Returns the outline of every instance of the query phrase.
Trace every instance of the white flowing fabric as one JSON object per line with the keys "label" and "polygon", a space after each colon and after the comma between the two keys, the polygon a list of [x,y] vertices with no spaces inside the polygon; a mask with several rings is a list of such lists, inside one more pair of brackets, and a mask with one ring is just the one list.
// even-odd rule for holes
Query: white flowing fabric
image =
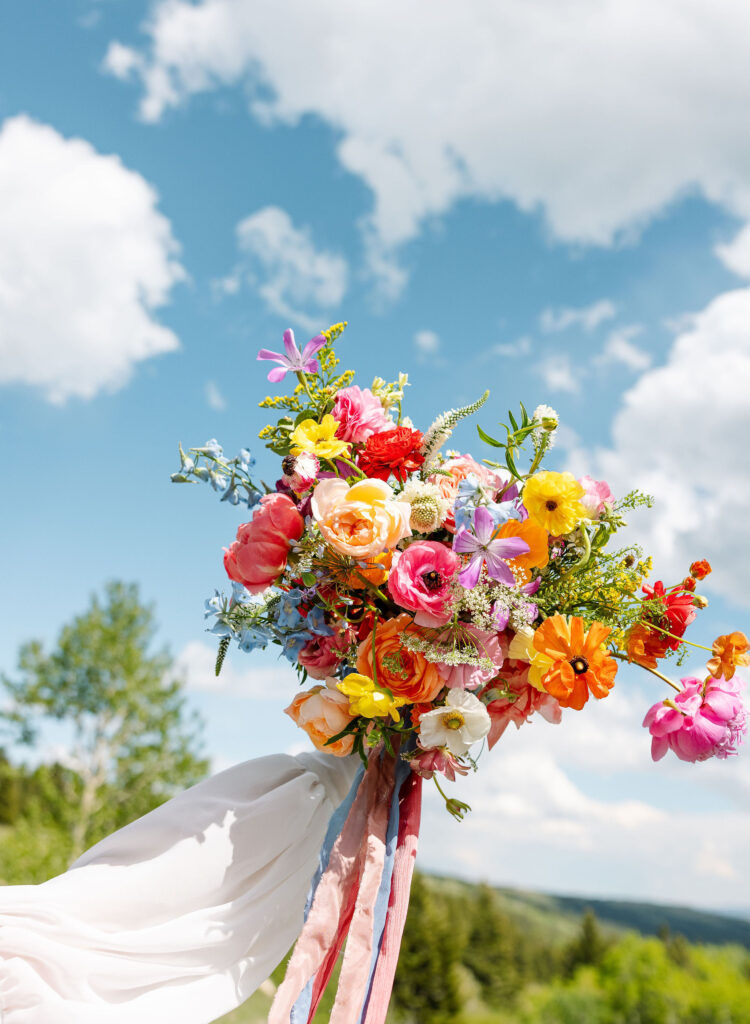
{"label": "white flowing fabric", "polygon": [[65,873],[41,884],[0,888],[0,1022],[8,1024],[208,1024],[243,1002],[268,976],[294,942],[302,926],[305,900],[330,815],[346,795],[357,769],[357,759],[310,753],[297,756],[275,755],[242,763],[192,788],[94,846]]}

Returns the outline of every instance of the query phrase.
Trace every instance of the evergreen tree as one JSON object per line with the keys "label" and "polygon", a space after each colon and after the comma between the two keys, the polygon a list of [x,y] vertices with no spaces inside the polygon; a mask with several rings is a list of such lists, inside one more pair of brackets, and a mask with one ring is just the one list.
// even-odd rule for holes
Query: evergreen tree
{"label": "evergreen tree", "polygon": [[464,963],[477,979],[484,1001],[493,1006],[500,1007],[512,1000],[521,987],[518,950],[518,932],[510,919],[499,908],[496,894],[490,886],[481,883],[477,888],[469,907],[471,924],[464,956]]}
{"label": "evergreen tree", "polygon": [[198,754],[197,718],[187,715],[181,681],[175,677],[167,651],[151,652],[155,631],[154,609],[141,604],[136,586],[116,582],[108,584],[102,597],[94,596],[87,610],[62,629],[54,649],[48,653],[38,641],[31,641],[20,649],[18,679],[1,678],[9,703],[1,716],[15,732],[18,742],[33,744],[49,721],[63,723],[71,738],[63,764],[40,767],[26,783],[25,819],[57,833],[58,860],[72,861],[98,839],[154,808],[175,792],[201,779],[208,765]]}
{"label": "evergreen tree", "polygon": [[608,947],[608,943],[602,935],[596,916],[591,909],[587,909],[582,919],[579,934],[567,948],[564,956],[565,972],[569,975],[574,974],[577,968],[584,965],[598,966],[601,962]]}

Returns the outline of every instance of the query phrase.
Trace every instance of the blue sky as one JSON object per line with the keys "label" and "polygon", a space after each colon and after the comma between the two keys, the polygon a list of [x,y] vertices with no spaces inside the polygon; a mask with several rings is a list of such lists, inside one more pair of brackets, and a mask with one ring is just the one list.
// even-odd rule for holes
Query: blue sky
{"label": "blue sky", "polygon": [[[221,554],[241,517],[206,490],[172,486],[177,448],[218,436],[229,452],[248,444],[268,480],[276,467],[254,438],[266,419],[256,403],[269,389],[256,350],[276,347],[289,324],[302,339],[340,318],[350,323],[339,352],[360,383],[409,372],[408,412],[420,427],[445,408],[493,390],[480,422],[489,431],[516,402],[553,404],[564,423],[553,464],[604,474],[620,492],[638,484],[661,496],[641,534],[665,579],[676,578],[693,557],[709,556],[718,567],[695,639],[747,625],[747,530],[750,357],[750,154],[747,150],[746,14],[729,4],[664,7],[661,18],[639,0],[618,15],[583,5],[552,5],[542,24],[510,3],[432,4],[427,21],[388,2],[378,11],[327,0],[314,19],[305,4],[218,0],[141,3],[58,0],[40,24],[32,5],[15,5],[0,39],[0,430],[6,456],[0,666],[11,671],[19,643],[33,635],[48,640],[107,578],[135,579],[157,607],[162,637],[187,667],[191,701],[207,718],[207,747],[217,767],[274,750],[303,749],[304,738],[281,713],[294,679],[270,657],[234,655],[223,681],[213,683],[202,625],[202,599],[223,581]],[[708,905],[750,904],[741,869],[750,848],[748,759],[712,765],[651,764],[640,718],[657,693],[649,680],[623,670],[613,697],[554,730],[539,722],[507,738],[463,788],[476,813],[455,829],[428,800],[422,852],[424,866],[527,887],[680,900]],[[472,425],[461,427],[456,446],[483,455]],[[664,876],[678,842],[679,875]]]}

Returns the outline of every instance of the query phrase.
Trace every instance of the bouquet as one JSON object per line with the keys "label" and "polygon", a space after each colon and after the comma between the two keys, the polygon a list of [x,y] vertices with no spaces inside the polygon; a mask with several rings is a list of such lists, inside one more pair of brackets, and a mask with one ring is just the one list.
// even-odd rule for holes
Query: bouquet
{"label": "bouquet", "polygon": [[272,384],[292,383],[291,394],[268,396],[259,404],[280,414],[259,436],[280,460],[281,475],[273,488],[251,478],[254,461],[246,448],[230,460],[215,440],[184,452],[174,482],[209,482],[226,502],[255,510],[225,551],[224,566],[233,587],[205,602],[210,631],[219,637],[217,674],[233,641],[246,653],[275,644],[295,667],[302,687],[285,710],[318,748],[339,757],[358,756],[364,765],[348,799],[333,818],[308,906],[306,922],[270,1020],[310,1020],[345,937],[349,937],[332,1022],[383,1020],[405,912],[418,828],[421,779],[434,779],[450,813],[460,819],[469,808],[440,784],[475,770],[483,746],[492,747],[512,722],[518,729],[536,713],[552,723],[611,693],[621,662],[634,662],[672,689],[645,714],[654,761],[669,752],[690,762],[735,754],[747,727],[736,668],[750,663],[747,638],[738,631],[719,636],[708,649],[705,676],[672,681],[658,666],[671,657],[679,664],[687,651],[685,631],[708,601],[696,590],[712,567],[696,559],[677,583],[647,582],[653,563],[637,545],[613,546],[629,511],[652,502],[638,490],[617,498],[605,482],[543,468],[558,427],[558,415],[548,405],[508,414],[499,438],[476,426],[490,459],[447,448],[456,424],[486,406],[488,391],[470,406],[446,411],[421,431],[403,413],[407,375],[361,389],[350,370],[341,372],[335,346],[346,325],[336,324],[298,349],[292,330],[284,332],[284,352],[261,350],[257,359],[274,363],[267,377]]}

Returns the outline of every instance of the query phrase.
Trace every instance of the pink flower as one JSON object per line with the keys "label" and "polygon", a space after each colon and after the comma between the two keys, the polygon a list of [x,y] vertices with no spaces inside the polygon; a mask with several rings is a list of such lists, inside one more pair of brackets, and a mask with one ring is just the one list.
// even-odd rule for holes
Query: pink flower
{"label": "pink flower", "polygon": [[721,758],[736,754],[746,731],[746,713],[739,694],[743,684],[736,678],[730,681],[710,677],[704,682],[694,678],[682,679],[683,689],[674,699],[656,703],[648,712],[642,724],[650,730],[652,738],[652,758],[659,761],[670,748],[681,760],[692,762],[702,761],[714,756]]}
{"label": "pink flower", "polygon": [[307,342],[301,353],[296,344],[293,331],[288,328],[283,335],[283,339],[285,350],[284,354],[261,348],[256,359],[278,362],[279,366],[271,370],[268,375],[268,381],[275,383],[280,382],[289,371],[296,373],[305,372],[315,374],[319,372],[319,365],[318,360],[312,358],[326,343],[325,335],[319,335]]}
{"label": "pink flower", "polygon": [[450,473],[449,477],[443,473],[430,476],[428,482],[438,487],[441,496],[449,501],[451,508],[444,524],[449,532],[455,532],[455,523],[452,506],[458,494],[458,483],[472,474],[478,478],[480,484],[495,494],[504,490],[509,480],[509,475],[496,472],[476,462],[471,455],[465,454],[448,460],[441,464],[440,469]]}
{"label": "pink flower", "polygon": [[343,440],[356,443],[365,442],[372,435],[393,427],[393,422],[386,414],[380,401],[369,389],[362,389],[356,385],[338,390],[332,413],[333,417],[340,423],[336,436]]}
{"label": "pink flower", "polygon": [[354,637],[353,631],[348,627],[330,636],[313,635],[300,650],[297,660],[307,671],[310,677],[321,680],[331,676],[349,647]]}
{"label": "pink flower", "polygon": [[585,493],[580,499],[581,503],[589,512],[591,516],[597,518],[608,509],[612,509],[614,502],[614,498],[608,484],[604,481],[597,481],[587,475],[580,478],[579,483],[584,487]]}
{"label": "pink flower", "polygon": [[304,529],[304,521],[292,500],[283,493],[266,494],[261,498],[260,505],[250,522],[239,526],[236,539],[225,552],[224,565],[230,579],[243,584],[251,593],[260,593],[272,584],[286,566],[289,547],[289,542],[300,538]]}
{"label": "pink flower", "polygon": [[491,749],[504,733],[510,723],[514,723],[517,729],[528,720],[535,711],[541,714],[544,719],[553,724],[559,724],[562,716],[562,710],[557,700],[549,694],[539,690],[528,683],[529,664],[523,662],[509,659],[504,662],[500,674],[493,679],[487,689],[503,689],[511,691],[515,696],[500,697],[487,704],[487,710],[492,720],[487,745]]}
{"label": "pink flower", "polygon": [[464,624],[462,628],[467,641],[472,641],[476,648],[478,656],[490,658],[493,664],[490,668],[464,664],[452,665],[437,663],[437,670],[448,688],[474,690],[496,677],[507,655],[507,642],[504,634],[485,632],[470,624]]}
{"label": "pink flower", "polygon": [[449,781],[453,782],[457,773],[461,775],[468,775],[469,768],[462,765],[448,749],[439,747],[426,750],[420,748],[409,760],[412,770],[425,779],[432,779],[436,771],[444,774]]}
{"label": "pink flower", "polygon": [[417,625],[429,627],[441,626],[447,623],[451,614],[449,605],[450,582],[459,564],[459,559],[446,545],[432,541],[417,541],[395,557],[388,581],[388,589],[394,601],[401,607],[417,613],[414,620]]}
{"label": "pink flower", "polygon": [[320,462],[314,453],[302,452],[299,456],[287,455],[282,461],[283,483],[297,494],[302,494],[313,486],[323,474],[320,474]]}

